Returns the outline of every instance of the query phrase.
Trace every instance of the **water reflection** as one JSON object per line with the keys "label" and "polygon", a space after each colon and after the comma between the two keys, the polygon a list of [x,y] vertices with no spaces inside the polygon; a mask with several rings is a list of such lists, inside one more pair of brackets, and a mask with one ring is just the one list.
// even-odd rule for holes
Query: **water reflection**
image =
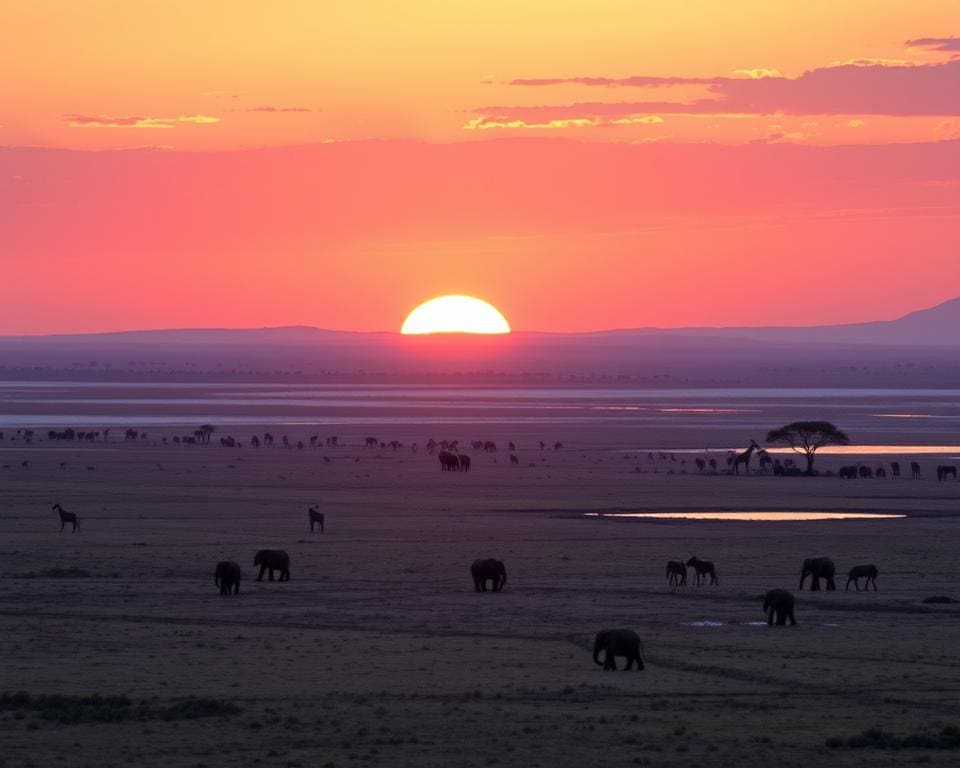
{"label": "water reflection", "polygon": [[851,512],[788,512],[784,511],[722,512],[705,512],[656,512],[634,513],[584,513],[588,517],[632,518],[667,519],[755,521],[763,522],[836,520],[855,519],[888,519],[905,518],[906,514]]}

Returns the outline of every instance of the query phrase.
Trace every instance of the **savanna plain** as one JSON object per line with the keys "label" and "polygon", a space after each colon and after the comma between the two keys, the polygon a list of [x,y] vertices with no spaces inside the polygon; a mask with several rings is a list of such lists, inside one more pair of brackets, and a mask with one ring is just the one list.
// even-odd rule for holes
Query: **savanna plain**
{"label": "savanna plain", "polygon": [[[717,472],[700,471],[683,447],[741,445],[763,433],[734,414],[706,434],[694,426],[585,420],[311,425],[291,423],[218,425],[210,445],[173,445],[196,425],[143,426],[147,437],[125,442],[122,428],[89,444],[49,440],[43,426],[29,445],[9,426],[0,448],[0,695],[0,766],[513,766],[956,765],[960,751],[960,604],[923,602],[933,596],[958,598],[957,543],[960,532],[960,482],[937,482],[934,469],[950,456],[921,456],[923,478],[848,479],[760,474],[728,475],[720,452]],[[768,522],[636,519],[613,516],[627,511],[791,511],[898,513],[890,519]],[[644,644],[645,670],[606,672],[591,659],[593,635],[610,626],[635,629]],[[428,438],[497,441],[498,452],[470,450],[471,472],[444,472],[424,445]],[[669,586],[665,561],[694,557],[716,562],[718,586]],[[827,555],[837,563],[838,591],[797,591],[801,561]],[[797,595],[796,627],[767,627],[761,594],[779,586]],[[292,562],[290,582],[256,581],[253,554],[264,547],[286,549]],[[475,593],[468,566],[487,556],[504,560],[509,578],[502,592]],[[221,596],[214,586],[214,565],[235,559],[244,573],[238,596]],[[845,591],[846,571],[863,562],[879,566],[878,591]],[[899,456],[823,456],[817,466],[825,474],[851,462],[888,463]],[[930,420],[899,435],[919,444],[950,441],[951,431],[923,432]],[[54,502],[81,516],[81,532],[60,531]],[[307,508],[316,504],[326,515],[325,532],[309,531]],[[250,438],[268,431],[278,438],[273,446],[250,447]],[[862,428],[856,437],[876,443],[889,436]],[[780,426],[785,414],[763,414],[768,427]],[[844,427],[843,402],[827,414]],[[228,433],[244,447],[219,445]]]}

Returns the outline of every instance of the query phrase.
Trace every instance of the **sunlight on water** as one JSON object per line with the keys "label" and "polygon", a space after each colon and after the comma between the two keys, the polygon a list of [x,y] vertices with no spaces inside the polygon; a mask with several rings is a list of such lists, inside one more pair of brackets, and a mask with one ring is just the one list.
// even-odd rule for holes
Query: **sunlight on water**
{"label": "sunlight on water", "polygon": [[637,513],[584,513],[588,517],[668,519],[748,521],[772,522],[783,521],[806,521],[860,519],[885,519],[906,518],[903,514],[845,512],[710,512],[659,512]]}

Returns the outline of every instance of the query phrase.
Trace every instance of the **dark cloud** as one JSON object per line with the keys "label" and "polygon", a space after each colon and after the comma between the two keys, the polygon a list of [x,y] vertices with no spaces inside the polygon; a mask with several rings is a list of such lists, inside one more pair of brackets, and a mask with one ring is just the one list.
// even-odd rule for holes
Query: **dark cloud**
{"label": "dark cloud", "polygon": [[956,52],[960,52],[960,38],[952,37],[942,38],[930,37],[907,40],[905,44],[910,47],[919,48],[924,48],[935,51]]}

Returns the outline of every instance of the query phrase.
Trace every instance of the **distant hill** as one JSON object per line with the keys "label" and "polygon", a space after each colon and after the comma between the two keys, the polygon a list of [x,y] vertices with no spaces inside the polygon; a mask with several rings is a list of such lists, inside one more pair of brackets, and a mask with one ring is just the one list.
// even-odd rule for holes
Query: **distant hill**
{"label": "distant hill", "polygon": [[0,337],[0,379],[140,379],[270,380],[274,377],[297,377],[304,380],[414,381],[455,378],[463,382],[538,381],[594,381],[645,386],[840,386],[955,387],[960,379],[960,298],[892,321],[810,327],[632,329],[570,334],[523,332],[502,336],[443,335],[408,338],[399,334],[333,331],[303,326],[250,329],[185,329],[73,335]]}

